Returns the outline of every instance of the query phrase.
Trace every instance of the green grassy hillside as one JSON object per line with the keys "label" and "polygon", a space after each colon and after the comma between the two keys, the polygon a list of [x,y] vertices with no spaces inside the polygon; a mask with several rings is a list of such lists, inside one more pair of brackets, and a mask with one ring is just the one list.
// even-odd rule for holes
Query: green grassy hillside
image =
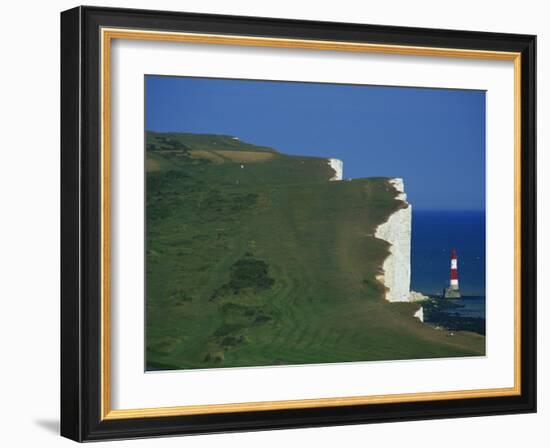
{"label": "green grassy hillside", "polygon": [[375,279],[388,250],[388,244],[373,237],[376,227],[404,203],[395,199],[396,192],[384,177],[330,183],[333,172],[325,159],[284,155],[273,149],[247,144],[229,136],[148,133],[146,144],[146,326],[147,368],[201,368],[399,359],[475,355],[484,354],[484,337],[464,332],[452,336],[424,325],[412,316],[418,305],[405,303],[393,304],[383,300],[383,288]]}

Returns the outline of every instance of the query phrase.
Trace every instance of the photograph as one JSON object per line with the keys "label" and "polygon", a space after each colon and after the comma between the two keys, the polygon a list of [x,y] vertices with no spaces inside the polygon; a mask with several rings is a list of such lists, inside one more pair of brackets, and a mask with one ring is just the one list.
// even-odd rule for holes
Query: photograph
{"label": "photograph", "polygon": [[145,275],[145,371],[154,371],[435,359],[486,356],[486,300],[497,300],[486,296],[486,91],[481,90],[174,76],[146,74],[144,79]]}

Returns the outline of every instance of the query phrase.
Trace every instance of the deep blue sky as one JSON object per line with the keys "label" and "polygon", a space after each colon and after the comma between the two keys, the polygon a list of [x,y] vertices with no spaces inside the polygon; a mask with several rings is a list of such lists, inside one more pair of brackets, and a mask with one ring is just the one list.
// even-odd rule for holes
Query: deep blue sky
{"label": "deep blue sky", "polygon": [[485,92],[460,90],[259,81],[152,76],[146,77],[146,129],[156,131],[228,134],[254,144],[270,146],[284,153],[338,158],[344,160],[344,177],[351,178],[378,176],[403,177],[409,200],[417,210],[482,210],[485,206]]}

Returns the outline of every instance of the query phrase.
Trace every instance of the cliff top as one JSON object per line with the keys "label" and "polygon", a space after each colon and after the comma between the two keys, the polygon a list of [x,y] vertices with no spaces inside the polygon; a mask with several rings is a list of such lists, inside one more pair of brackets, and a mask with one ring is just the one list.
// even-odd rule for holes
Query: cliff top
{"label": "cliff top", "polygon": [[183,133],[171,132],[165,133],[149,131],[146,134],[147,151],[166,150],[196,150],[217,151],[221,150],[277,153],[276,149],[247,143],[234,136],[217,134],[205,134]]}

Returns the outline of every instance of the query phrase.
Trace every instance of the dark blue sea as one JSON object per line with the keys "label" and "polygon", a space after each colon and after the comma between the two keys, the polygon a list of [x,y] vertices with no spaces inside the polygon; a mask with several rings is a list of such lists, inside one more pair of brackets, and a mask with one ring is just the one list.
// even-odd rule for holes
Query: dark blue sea
{"label": "dark blue sea", "polygon": [[[411,289],[439,299],[438,303],[426,310],[426,321],[435,324],[440,324],[448,328],[457,330],[466,329],[485,334],[485,283],[486,279],[485,264],[486,259],[485,248],[486,235],[485,220],[485,211],[413,211],[411,261]],[[453,247],[457,250],[459,283],[462,299],[448,300],[441,301],[440,296],[444,288],[448,286],[450,265],[450,252]]]}
{"label": "dark blue sea", "polygon": [[458,257],[459,285],[461,294],[471,296],[485,296],[485,213],[478,211],[413,211],[411,261],[411,286],[413,290],[429,294],[441,294],[444,288],[448,286],[450,265],[450,252],[452,248],[456,248]]}

